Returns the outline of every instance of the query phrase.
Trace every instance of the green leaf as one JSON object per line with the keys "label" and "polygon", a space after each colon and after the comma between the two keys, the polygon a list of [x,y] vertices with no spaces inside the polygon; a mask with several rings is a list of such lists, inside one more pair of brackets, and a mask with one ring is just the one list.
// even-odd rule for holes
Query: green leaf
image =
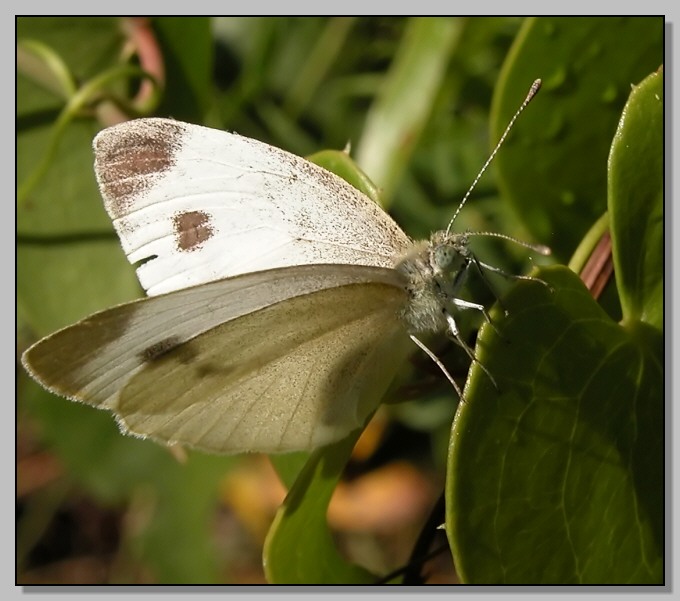
{"label": "green leaf", "polygon": [[284,503],[279,509],[266,539],[263,557],[266,577],[270,584],[368,584],[376,581],[376,577],[363,569],[346,561],[337,550],[326,520],[326,516],[330,500],[361,431],[356,431],[344,440],[320,449],[313,453],[298,476]]}
{"label": "green leaf", "polygon": [[591,297],[580,280],[564,267],[542,269],[538,274],[553,290],[537,282],[518,285],[502,300],[508,316],[497,307],[491,312],[496,329],[484,326],[477,345],[478,360],[494,375],[498,391],[478,365],[472,368],[467,387],[467,402],[460,406],[453,425],[447,480],[447,530],[459,576],[467,583],[600,583],[659,583],[663,582],[664,502],[663,457],[663,343],[659,332],[639,321],[624,328],[613,322]]}
{"label": "green leaf", "polygon": [[615,271],[625,321],[641,320],[661,330],[663,326],[663,239],[664,217],[663,212],[664,156],[663,71],[651,75],[634,88],[624,109],[609,156],[609,203]]}
{"label": "green leaf", "polygon": [[306,158],[312,162],[328,170],[342,178],[377,203],[381,203],[380,190],[358,166],[353,160],[348,153],[343,151],[329,150],[323,150]]}
{"label": "green leaf", "polygon": [[606,162],[612,138],[631,86],[659,67],[663,60],[663,17],[543,17],[527,20],[507,57],[494,97],[491,116],[495,142],[498,138],[535,78],[543,78],[542,90],[519,121],[496,161],[500,188],[536,239],[550,246],[557,258],[566,261],[590,227],[606,210],[607,188]]}

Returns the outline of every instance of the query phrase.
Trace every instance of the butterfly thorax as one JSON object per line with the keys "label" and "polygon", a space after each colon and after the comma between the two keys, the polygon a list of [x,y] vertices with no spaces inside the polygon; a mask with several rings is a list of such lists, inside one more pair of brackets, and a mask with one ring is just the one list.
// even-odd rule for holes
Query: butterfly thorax
{"label": "butterfly thorax", "polygon": [[446,314],[452,298],[456,297],[464,283],[472,257],[468,244],[468,237],[464,234],[453,234],[439,231],[432,234],[429,241],[415,242],[395,267],[407,280],[406,288],[410,299],[403,312],[402,317],[406,323],[410,333],[445,331],[447,327]]}

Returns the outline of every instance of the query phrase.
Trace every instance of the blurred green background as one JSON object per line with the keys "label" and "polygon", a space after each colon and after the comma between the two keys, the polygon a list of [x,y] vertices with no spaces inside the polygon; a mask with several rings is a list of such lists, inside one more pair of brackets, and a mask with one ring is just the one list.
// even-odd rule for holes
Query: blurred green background
{"label": "blurred green background", "polygon": [[[456,223],[455,230],[496,231],[553,247],[553,261],[566,263],[587,231],[606,209],[606,158],[628,90],[663,62],[662,20],[639,18],[538,19],[502,18],[218,18],[170,17],[149,19],[69,18],[20,18],[17,22],[17,354],[33,341],[92,312],[142,295],[132,269],[127,263],[102,206],[92,171],[91,139],[100,128],[124,116],[160,115],[234,131],[302,155],[351,145],[351,155],[381,189],[383,205],[414,239],[445,227],[511,115],[536,77],[544,78],[544,88],[518,124]],[[17,364],[17,582],[22,583],[179,583],[262,582],[261,545],[283,490],[263,457],[225,458],[192,453],[178,457],[153,443],[120,436],[111,415],[51,396],[31,381]],[[330,521],[341,537],[343,551],[380,574],[403,564],[442,486],[450,426],[455,406],[428,380],[438,376],[424,360],[416,359],[416,380],[404,381],[394,398],[410,400],[379,413],[365,452],[357,451],[348,471],[348,487],[372,475],[370,491],[390,491],[391,504],[375,492],[383,518],[361,519],[340,502]],[[531,266],[529,253],[496,240],[474,240],[475,251],[485,262],[519,274]],[[447,556],[433,572],[432,582],[456,582]],[[157,90],[135,76],[139,68],[152,72],[160,84]]]}

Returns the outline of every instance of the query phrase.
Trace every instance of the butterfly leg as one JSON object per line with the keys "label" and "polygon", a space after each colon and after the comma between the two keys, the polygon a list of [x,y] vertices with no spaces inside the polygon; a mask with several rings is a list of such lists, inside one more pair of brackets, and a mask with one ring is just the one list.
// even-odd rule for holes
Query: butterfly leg
{"label": "butterfly leg", "polygon": [[458,385],[443,364],[439,359],[434,352],[433,352],[421,341],[415,336],[411,334],[410,337],[415,344],[428,355],[428,356],[440,369],[452,385],[458,395],[461,402],[465,402],[464,399],[463,393]]}
{"label": "butterfly leg", "polygon": [[[446,315],[446,320],[449,327],[449,330],[453,337],[454,341],[462,347],[473,362],[477,363],[480,367],[487,375],[497,390],[498,390],[498,386],[494,378],[488,370],[476,357],[473,351],[462,338],[456,322],[453,316],[447,312]],[[486,314],[485,309],[479,305],[458,299],[453,299],[455,305],[467,308],[480,308]]]}
{"label": "butterfly leg", "polygon": [[[455,298],[451,298],[450,302],[459,308],[464,309],[474,309],[480,311],[483,315],[486,321],[494,330],[498,335],[499,333],[493,322],[490,317],[489,313],[483,305],[466,301],[462,299]],[[450,322],[448,327],[451,327]]]}
{"label": "butterfly leg", "polygon": [[[484,272],[483,267],[490,269],[491,271],[498,272],[498,269],[487,265],[481,262],[474,256],[472,256],[472,260],[479,274],[481,279],[492,294],[496,300],[506,316],[508,313],[501,301],[499,296]],[[510,274],[505,274],[503,271],[503,275],[508,275]],[[488,318],[487,321],[491,321]]]}

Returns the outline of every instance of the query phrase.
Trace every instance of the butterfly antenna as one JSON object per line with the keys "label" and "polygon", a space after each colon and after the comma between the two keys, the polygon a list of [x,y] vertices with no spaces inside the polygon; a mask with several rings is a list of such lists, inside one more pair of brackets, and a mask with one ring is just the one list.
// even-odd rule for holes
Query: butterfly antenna
{"label": "butterfly antenna", "polygon": [[551,250],[548,246],[540,244],[534,244],[520,240],[510,236],[494,232],[468,232],[465,234],[469,237],[474,236],[486,236],[500,238],[514,243],[527,248],[542,255],[546,256],[551,254]]}
{"label": "butterfly antenna", "polygon": [[525,99],[520,106],[511,119],[489,157],[477,175],[466,193],[460,203],[448,225],[446,231],[448,235],[455,220],[482,176],[494,158],[513,126],[516,120],[540,89],[542,83],[540,79],[536,79],[532,84],[528,93]]}

